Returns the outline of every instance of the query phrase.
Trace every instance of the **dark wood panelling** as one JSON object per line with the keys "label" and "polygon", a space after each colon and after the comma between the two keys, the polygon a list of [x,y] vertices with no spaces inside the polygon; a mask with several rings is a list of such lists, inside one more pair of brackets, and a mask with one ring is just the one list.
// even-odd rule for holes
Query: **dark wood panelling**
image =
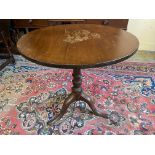
{"label": "dark wood panelling", "polygon": [[39,28],[48,26],[53,25],[71,24],[83,24],[81,23],[90,24],[96,24],[107,25],[120,28],[125,29],[127,28],[128,19],[15,19],[17,20],[13,20],[13,24],[15,28]]}

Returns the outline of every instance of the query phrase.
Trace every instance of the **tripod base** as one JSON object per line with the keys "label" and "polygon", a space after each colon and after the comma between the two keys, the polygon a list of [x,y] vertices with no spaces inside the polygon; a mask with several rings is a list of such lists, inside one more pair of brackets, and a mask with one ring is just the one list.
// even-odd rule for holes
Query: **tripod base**
{"label": "tripod base", "polygon": [[60,115],[57,115],[54,119],[47,122],[47,125],[51,125],[50,126],[55,124],[56,122],[60,120],[67,111],[67,110],[72,103],[81,100],[79,101],[83,101],[88,104],[88,105],[92,111],[93,114],[97,116],[104,117],[102,118],[110,119],[110,120],[112,124],[116,124],[118,122],[115,122],[109,118],[108,114],[103,113],[99,113],[94,105],[95,105],[95,103],[94,99],[93,99],[87,95],[82,91],[81,84],[82,84],[81,73],[80,69],[74,69],[73,72],[73,81],[72,81],[73,83],[72,92],[65,100],[61,110],[59,114]]}

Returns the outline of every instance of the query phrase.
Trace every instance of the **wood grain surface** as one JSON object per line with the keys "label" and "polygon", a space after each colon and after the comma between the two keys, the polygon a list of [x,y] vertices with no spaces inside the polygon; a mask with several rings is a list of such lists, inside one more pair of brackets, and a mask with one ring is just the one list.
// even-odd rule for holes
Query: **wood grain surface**
{"label": "wood grain surface", "polygon": [[52,26],[36,30],[29,33],[21,37],[17,43],[17,47],[20,53],[27,58],[37,63],[48,66],[64,68],[87,68],[94,67],[103,66],[119,62],[124,60],[128,58],[134,54],[138,50],[139,43],[136,37],[130,33],[123,30],[111,27],[101,25],[89,24],[74,24],[70,25],[66,25]]}

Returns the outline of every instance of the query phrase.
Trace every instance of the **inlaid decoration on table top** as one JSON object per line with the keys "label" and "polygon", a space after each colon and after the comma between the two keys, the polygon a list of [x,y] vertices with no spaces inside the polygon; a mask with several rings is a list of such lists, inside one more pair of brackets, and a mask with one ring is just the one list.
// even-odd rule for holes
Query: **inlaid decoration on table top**
{"label": "inlaid decoration on table top", "polygon": [[78,30],[70,31],[66,30],[65,33],[65,39],[63,41],[67,42],[72,44],[73,43],[85,41],[91,39],[99,39],[101,38],[100,34],[96,33],[93,33],[87,30],[83,29],[84,30]]}

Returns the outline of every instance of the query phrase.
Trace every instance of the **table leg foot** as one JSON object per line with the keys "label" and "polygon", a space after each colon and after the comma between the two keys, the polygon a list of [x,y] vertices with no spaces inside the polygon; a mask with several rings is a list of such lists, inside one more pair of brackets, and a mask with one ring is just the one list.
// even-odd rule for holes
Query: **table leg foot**
{"label": "table leg foot", "polygon": [[117,125],[117,122],[111,119],[108,114],[104,113],[102,113],[98,112],[95,106],[95,100],[91,98],[91,97],[84,93],[82,93],[80,99],[81,100],[88,104],[88,105],[91,109],[93,114],[97,116],[105,118],[110,120],[111,122],[111,124]]}
{"label": "table leg foot", "polygon": [[108,119],[108,117],[109,119],[108,114],[103,113],[99,113],[96,108],[94,104],[95,104],[95,103],[94,99],[93,99],[84,93],[82,93],[80,99],[82,101],[86,102],[91,109],[94,115],[99,116],[105,118],[106,118]]}
{"label": "table leg foot", "polygon": [[65,100],[65,101],[59,114],[53,119],[47,122],[47,125],[51,125],[50,126],[54,124],[55,123],[60,120],[67,111],[67,110],[71,103],[75,102],[76,100],[76,96],[74,94],[70,94]]}

